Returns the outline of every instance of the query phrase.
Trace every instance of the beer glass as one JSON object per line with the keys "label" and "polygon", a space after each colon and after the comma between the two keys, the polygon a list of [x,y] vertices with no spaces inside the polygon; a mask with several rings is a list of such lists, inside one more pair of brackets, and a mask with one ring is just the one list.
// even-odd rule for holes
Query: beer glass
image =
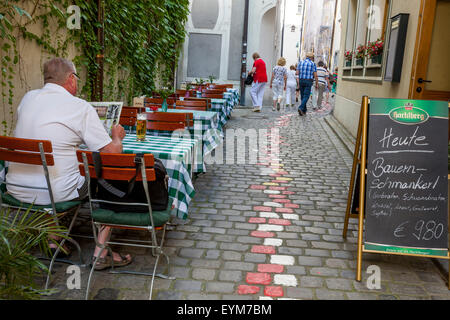
{"label": "beer glass", "polygon": [[145,113],[138,113],[137,116],[136,129],[136,133],[137,141],[145,141],[147,127],[146,126],[147,119]]}

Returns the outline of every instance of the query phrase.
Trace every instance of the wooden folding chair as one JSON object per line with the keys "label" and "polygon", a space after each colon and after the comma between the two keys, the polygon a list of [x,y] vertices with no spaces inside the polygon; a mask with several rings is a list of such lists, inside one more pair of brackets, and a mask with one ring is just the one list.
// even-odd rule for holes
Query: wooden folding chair
{"label": "wooden folding chair", "polygon": [[[150,108],[152,106],[158,106],[160,109],[163,103],[163,98],[157,97],[159,98],[145,98],[144,101],[144,105],[146,108]],[[167,102],[168,107],[175,105],[176,98],[170,97],[166,99],[166,104]]]}
{"label": "wooden folding chair", "polygon": [[212,89],[209,88],[207,89],[202,90],[203,93],[216,94],[222,94],[228,91],[224,88],[220,88]]}
{"label": "wooden folding chair", "polygon": [[147,130],[168,131],[175,131],[181,129],[186,129],[186,127],[193,127],[193,113],[179,113],[157,112],[153,112],[151,113],[147,113]]}
{"label": "wooden folding chair", "polygon": [[186,100],[180,101],[182,100],[177,100],[176,103],[176,109],[190,110],[205,111],[207,110],[207,106],[206,101],[198,101]]}
{"label": "wooden folding chair", "polygon": [[[89,199],[93,230],[97,246],[102,249],[93,263],[88,280],[85,299],[89,298],[90,285],[95,267],[99,258],[104,250],[108,250],[112,258],[113,253],[110,245],[142,247],[151,249],[152,255],[156,257],[152,273],[128,271],[114,271],[114,259],[110,273],[122,273],[152,276],[149,297],[151,301],[155,276],[171,280],[175,279],[169,276],[169,257],[164,253],[163,249],[166,227],[171,215],[172,203],[171,199],[165,211],[153,211],[151,204],[151,194],[149,194],[148,183],[156,180],[153,154],[146,154],[139,158],[134,154],[112,154],[100,153],[101,163],[101,177],[96,174],[92,152],[78,150],[77,155],[80,173],[85,176],[89,184]],[[145,212],[117,212],[100,208],[94,209],[93,204],[107,203],[114,204],[119,203],[97,198],[91,191],[90,184],[91,178],[102,178],[106,180],[123,181],[129,181],[136,176],[136,183],[142,183],[147,198],[140,203],[129,203],[121,202],[120,205],[141,206],[149,210]],[[150,239],[146,240],[140,239],[115,239],[108,238],[104,244],[100,244],[97,239],[97,232],[104,225],[116,229],[139,230],[149,232]],[[165,257],[167,262],[167,274],[156,273],[161,255]],[[158,230],[163,231],[160,243],[155,235]],[[138,173],[137,166],[141,166]],[[121,234],[122,238],[128,235]]]}
{"label": "wooden folding chair", "polygon": [[203,93],[202,94],[202,98],[220,99],[223,99],[223,93],[219,94]]}
{"label": "wooden folding chair", "polygon": [[[48,167],[54,166],[54,159],[51,141],[43,140],[26,139],[0,136],[0,160],[29,165],[41,166],[46,180],[46,187],[40,187],[29,185],[15,185],[13,186],[29,189],[30,194],[38,190],[45,190],[49,193],[50,203],[45,205],[37,205],[23,202],[17,199],[7,192],[7,187],[11,184],[0,178],[0,186],[6,186],[6,192],[1,192],[0,202],[0,206],[6,208],[10,208],[19,212],[24,209],[34,212],[45,212],[53,217],[55,224],[59,226],[59,219],[66,215],[71,211],[75,212],[68,228],[66,235],[69,236],[78,214],[79,209],[81,205],[82,201],[70,201],[55,203],[50,179]],[[49,288],[48,287],[53,266],[55,261],[65,263],[76,264],[68,260],[60,259],[56,259],[66,240],[72,243],[79,252],[80,266],[84,266],[84,262],[82,257],[80,245],[74,240],[70,238],[63,238],[57,249],[51,259],[47,275],[45,289]]]}
{"label": "wooden folding chair", "polygon": [[229,88],[233,88],[233,84],[214,84],[209,86],[210,89],[218,89]]}
{"label": "wooden folding chair", "polygon": [[184,98],[185,101],[205,101],[207,106],[207,111],[211,109],[211,98],[200,98],[194,97],[190,97],[188,98]]}

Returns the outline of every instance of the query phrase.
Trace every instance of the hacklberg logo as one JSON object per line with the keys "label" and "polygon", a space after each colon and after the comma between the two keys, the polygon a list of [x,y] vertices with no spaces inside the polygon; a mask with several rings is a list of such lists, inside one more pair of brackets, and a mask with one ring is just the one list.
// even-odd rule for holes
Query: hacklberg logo
{"label": "hacklberg logo", "polygon": [[405,106],[396,108],[389,113],[389,117],[394,121],[404,124],[418,124],[426,122],[430,118],[427,112],[421,109],[416,107],[411,103],[407,103]]}

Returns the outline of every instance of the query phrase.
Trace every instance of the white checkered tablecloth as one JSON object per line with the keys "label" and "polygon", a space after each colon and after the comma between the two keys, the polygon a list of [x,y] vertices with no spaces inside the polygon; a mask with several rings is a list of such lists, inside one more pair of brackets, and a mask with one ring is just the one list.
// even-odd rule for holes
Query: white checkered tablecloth
{"label": "white checkered tablecloth", "polygon": [[174,201],[175,209],[171,212],[179,218],[186,219],[188,215],[188,206],[195,194],[190,167],[197,151],[198,144],[198,140],[192,139],[179,138],[147,135],[145,142],[137,142],[135,134],[128,134],[122,142],[124,153],[151,153],[157,158],[161,160],[165,167],[169,176],[169,195]]}
{"label": "white checkered tablecloth", "polygon": [[235,106],[239,104],[240,102],[240,97],[238,89],[232,88],[227,88],[227,92],[231,92],[233,97],[233,105]]}
{"label": "white checkered tablecloth", "polygon": [[211,99],[211,111],[214,111],[219,113],[219,126],[222,128],[227,123],[228,119],[231,114],[231,110],[226,100],[224,99]]}

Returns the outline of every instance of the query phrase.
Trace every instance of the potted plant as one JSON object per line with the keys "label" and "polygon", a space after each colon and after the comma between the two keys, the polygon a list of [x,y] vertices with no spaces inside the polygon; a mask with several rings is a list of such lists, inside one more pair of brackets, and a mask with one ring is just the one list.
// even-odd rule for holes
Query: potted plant
{"label": "potted plant", "polygon": [[352,66],[351,65],[352,60],[353,56],[353,51],[351,50],[349,50],[344,53],[345,66],[348,67]]}
{"label": "potted plant", "polygon": [[166,112],[168,107],[167,100],[167,99],[170,95],[174,94],[174,91],[171,89],[167,87],[164,87],[158,91],[158,93],[163,100],[163,102],[161,108],[163,112]]}
{"label": "potted plant", "polygon": [[384,43],[382,39],[377,39],[376,41],[370,42],[368,43],[367,50],[367,55],[371,60],[372,64],[381,64],[382,60],[382,58]]}
{"label": "potted plant", "polygon": [[53,289],[45,290],[40,288],[35,282],[36,277],[48,272],[47,266],[31,253],[37,247],[42,254],[50,255],[51,253],[49,246],[50,236],[54,237],[67,238],[66,234],[67,228],[54,225],[54,219],[45,212],[30,212],[30,210],[23,210],[15,211],[3,208],[0,211],[0,300],[7,299],[38,299],[43,295],[48,295],[57,292]]}
{"label": "potted plant", "polygon": [[213,84],[214,80],[215,80],[214,75],[211,75],[208,77],[210,84]]}
{"label": "potted plant", "polygon": [[363,45],[359,45],[356,50],[355,57],[355,64],[359,66],[363,66],[364,62],[364,58],[366,55],[366,47]]}

